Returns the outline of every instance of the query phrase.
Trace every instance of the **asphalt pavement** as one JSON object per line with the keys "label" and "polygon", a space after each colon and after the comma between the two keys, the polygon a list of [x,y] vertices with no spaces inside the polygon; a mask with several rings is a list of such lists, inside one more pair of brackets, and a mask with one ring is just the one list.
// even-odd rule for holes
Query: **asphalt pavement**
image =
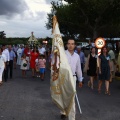
{"label": "asphalt pavement", "polygon": [[[22,78],[21,71],[18,66],[17,69],[14,69],[14,74],[13,79],[8,79],[8,82],[4,82],[2,86],[0,86],[0,120],[60,120],[60,112],[58,108],[54,105],[51,99],[50,90],[50,71],[48,70],[46,71],[45,80],[46,81],[41,81],[40,78],[32,78],[31,71],[27,71],[27,76],[26,78]],[[97,89],[97,85],[98,81],[96,79],[95,83],[95,87],[92,91],[87,85],[88,78],[85,74],[85,83],[83,86],[83,88],[79,88],[77,83],[77,93],[81,107],[82,111],[82,115],[80,115],[77,104],[76,105],[76,120],[120,120],[120,81],[118,81],[114,80],[110,85],[111,96],[109,96],[104,94],[105,88],[103,83],[102,94],[98,94]]]}

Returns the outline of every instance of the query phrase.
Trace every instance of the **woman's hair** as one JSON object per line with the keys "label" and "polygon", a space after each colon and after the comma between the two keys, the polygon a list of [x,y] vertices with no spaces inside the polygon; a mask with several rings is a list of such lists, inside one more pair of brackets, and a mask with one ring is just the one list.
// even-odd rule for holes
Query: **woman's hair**
{"label": "woman's hair", "polygon": [[105,47],[102,47],[101,52],[102,55],[103,53],[103,49],[106,48],[107,52],[106,54],[108,54],[108,51],[107,46],[103,46]]}
{"label": "woman's hair", "polygon": [[22,54],[21,58],[22,56],[22,58],[27,56],[25,55],[27,54]]}
{"label": "woman's hair", "polygon": [[40,59],[41,57],[45,58],[45,55],[40,55]]}
{"label": "woman's hair", "polygon": [[31,52],[35,52],[35,48],[36,50],[36,52],[39,53],[38,48],[36,47],[32,49],[34,50]]}
{"label": "woman's hair", "polygon": [[90,53],[92,53],[92,49],[93,49],[97,50],[95,49],[97,48],[93,47],[90,49]]}

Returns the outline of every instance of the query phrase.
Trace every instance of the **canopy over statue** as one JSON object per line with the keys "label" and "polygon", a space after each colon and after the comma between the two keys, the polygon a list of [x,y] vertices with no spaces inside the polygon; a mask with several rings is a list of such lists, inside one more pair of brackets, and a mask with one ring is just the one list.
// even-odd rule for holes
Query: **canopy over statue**
{"label": "canopy over statue", "polygon": [[31,35],[28,41],[28,45],[33,48],[33,47],[37,47],[39,44],[38,40],[36,38],[33,34],[33,32],[31,32]]}

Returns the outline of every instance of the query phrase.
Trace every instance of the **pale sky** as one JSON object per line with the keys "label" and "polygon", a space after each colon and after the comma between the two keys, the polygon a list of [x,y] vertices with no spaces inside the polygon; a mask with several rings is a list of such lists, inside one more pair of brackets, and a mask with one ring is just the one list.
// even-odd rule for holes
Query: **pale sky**
{"label": "pale sky", "polygon": [[51,4],[49,3],[53,0],[0,0],[0,31],[5,31],[6,35],[6,37],[28,37],[30,36],[32,31],[33,31],[35,36],[41,38],[41,37],[43,38],[49,36],[50,38],[51,34],[51,30],[47,30],[45,26],[45,24],[47,21],[47,13],[49,13],[51,9]]}

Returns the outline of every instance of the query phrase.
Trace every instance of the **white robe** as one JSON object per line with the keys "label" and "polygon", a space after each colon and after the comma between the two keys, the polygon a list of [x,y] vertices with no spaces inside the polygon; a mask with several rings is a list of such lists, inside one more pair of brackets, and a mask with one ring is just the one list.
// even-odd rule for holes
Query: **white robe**
{"label": "white robe", "polygon": [[21,61],[22,49],[20,47],[17,51],[18,58],[17,59],[17,65],[21,65]]}

